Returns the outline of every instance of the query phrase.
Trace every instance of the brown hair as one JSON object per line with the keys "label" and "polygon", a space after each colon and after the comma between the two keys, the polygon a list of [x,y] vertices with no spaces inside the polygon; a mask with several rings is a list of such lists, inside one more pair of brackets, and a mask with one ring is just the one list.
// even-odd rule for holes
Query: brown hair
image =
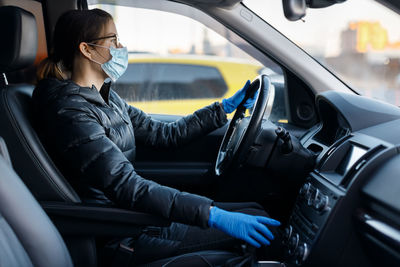
{"label": "brown hair", "polygon": [[56,24],[54,32],[53,45],[51,50],[49,56],[40,63],[38,68],[37,75],[38,81],[45,78],[52,77],[62,80],[63,79],[62,72],[67,71],[72,72],[73,62],[75,57],[79,52],[79,44],[82,42],[90,42],[98,38],[104,28],[112,17],[109,13],[100,9],[93,9],[91,10],[71,10],[66,12],[61,15]]}

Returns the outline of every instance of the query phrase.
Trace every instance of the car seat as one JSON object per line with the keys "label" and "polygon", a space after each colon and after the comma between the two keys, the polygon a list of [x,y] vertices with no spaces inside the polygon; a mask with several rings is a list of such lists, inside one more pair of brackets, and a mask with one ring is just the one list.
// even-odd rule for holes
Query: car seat
{"label": "car seat", "polygon": [[73,266],[70,255],[63,240],[55,227],[46,214],[20,179],[16,173],[12,170],[10,161],[6,160],[9,158],[3,139],[0,138],[0,239],[0,267],[13,266],[32,266],[49,267],[53,266],[66,267]]}
{"label": "car seat", "polygon": [[36,21],[32,14],[20,8],[11,6],[5,6],[0,8],[0,26],[3,38],[0,44],[0,71],[2,74],[0,84],[0,119],[2,126],[0,129],[0,134],[6,141],[10,149],[10,153],[11,159],[17,172],[22,178],[35,197],[41,201],[66,201],[76,203],[80,203],[80,198],[65,179],[55,166],[43,147],[31,124],[31,98],[34,87],[26,84],[8,85],[6,77],[4,73],[20,70],[33,64],[36,57],[37,45],[38,43]]}

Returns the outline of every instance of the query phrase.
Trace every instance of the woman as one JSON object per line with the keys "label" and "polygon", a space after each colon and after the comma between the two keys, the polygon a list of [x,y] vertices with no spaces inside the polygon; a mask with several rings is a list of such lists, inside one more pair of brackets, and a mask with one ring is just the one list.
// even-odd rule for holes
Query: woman
{"label": "woman", "polygon": [[[243,99],[249,82],[232,97],[206,107],[173,123],[164,123],[154,120],[140,110],[128,105],[114,91],[110,90],[110,83],[104,80],[117,80],[127,68],[128,62],[127,49],[119,43],[116,28],[111,16],[104,11],[97,9],[80,11],[76,10],[68,11],[59,18],[54,33],[54,46],[48,58],[42,62],[38,72],[39,82],[33,93],[33,99],[37,130],[47,149],[59,168],[72,184],[84,201],[94,203],[115,204],[122,207],[158,215],[174,221],[170,227],[159,229],[157,235],[142,234],[134,243],[137,262],[151,260],[197,250],[223,248],[230,239],[229,247],[238,241],[227,238],[226,234],[235,238],[241,239],[256,247],[269,244],[274,237],[266,225],[278,226],[279,222],[269,218],[228,211],[215,207],[211,199],[165,187],[139,176],[134,170],[135,142],[139,142],[149,146],[172,147],[187,143],[227,123],[226,113],[233,112]],[[168,251],[148,256],[137,256],[148,251],[148,247],[157,246],[152,238],[157,238],[161,245],[163,240],[176,241],[168,244]],[[246,102],[247,107],[251,107],[255,101],[253,97]],[[127,239],[128,245],[132,245],[133,240]],[[255,214],[266,214],[260,210]],[[188,225],[204,228],[189,227]]]}

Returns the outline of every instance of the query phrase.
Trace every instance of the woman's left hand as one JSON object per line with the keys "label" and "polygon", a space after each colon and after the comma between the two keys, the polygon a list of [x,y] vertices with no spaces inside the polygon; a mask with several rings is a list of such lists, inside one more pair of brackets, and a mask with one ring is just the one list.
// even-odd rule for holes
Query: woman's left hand
{"label": "woman's left hand", "polygon": [[[232,97],[225,99],[222,100],[222,106],[224,110],[227,114],[231,113],[236,110],[236,109],[240,103],[241,103],[244,98],[246,94],[247,89],[250,87],[250,81],[248,80],[242,89],[238,90]],[[259,92],[255,93],[253,97],[251,97],[246,101],[244,105],[246,109],[252,108],[254,104],[258,94],[258,93]]]}

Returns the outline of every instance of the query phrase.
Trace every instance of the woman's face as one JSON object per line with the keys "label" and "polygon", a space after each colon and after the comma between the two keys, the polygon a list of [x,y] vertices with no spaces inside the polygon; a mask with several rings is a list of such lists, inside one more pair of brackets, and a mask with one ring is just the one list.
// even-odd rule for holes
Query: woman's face
{"label": "woman's face", "polygon": [[93,43],[100,46],[92,46],[93,50],[93,57],[92,55],[93,60],[95,60],[100,63],[104,63],[110,60],[111,56],[110,52],[108,48],[111,47],[117,48],[121,48],[122,46],[119,42],[118,34],[114,23],[113,20],[109,20],[105,27],[104,28],[102,33],[98,40]]}

